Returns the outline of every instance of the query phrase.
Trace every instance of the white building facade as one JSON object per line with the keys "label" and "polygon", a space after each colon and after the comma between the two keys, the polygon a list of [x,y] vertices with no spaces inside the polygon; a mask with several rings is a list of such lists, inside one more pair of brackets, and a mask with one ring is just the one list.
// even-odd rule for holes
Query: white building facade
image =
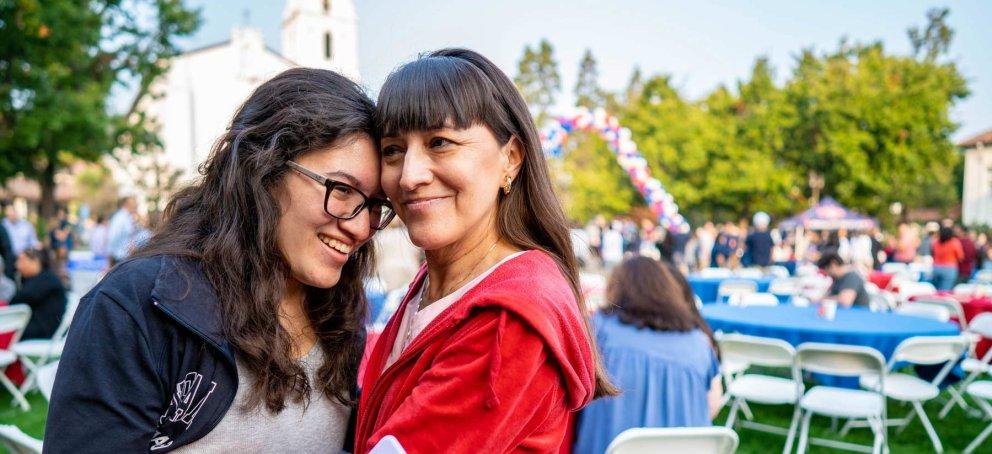
{"label": "white building facade", "polygon": [[958,145],[964,150],[964,169],[962,211],[962,219],[965,225],[974,225],[983,224],[992,227],[992,130],[990,130],[962,142]]}
{"label": "white building facade", "polygon": [[[266,47],[261,31],[248,27],[234,28],[228,41],[183,53],[172,60],[168,71],[149,89],[152,95],[137,101],[157,131],[162,144],[161,152],[133,158],[137,160],[153,159],[182,173],[181,181],[188,181],[197,176],[198,167],[208,156],[215,142],[225,131],[235,112],[257,86],[286,69],[301,66],[335,70],[359,82],[357,46],[357,17],[352,0],[286,0],[282,20],[281,53]],[[126,164],[116,166],[115,173],[123,192],[142,194],[141,184],[134,180],[140,176]]]}

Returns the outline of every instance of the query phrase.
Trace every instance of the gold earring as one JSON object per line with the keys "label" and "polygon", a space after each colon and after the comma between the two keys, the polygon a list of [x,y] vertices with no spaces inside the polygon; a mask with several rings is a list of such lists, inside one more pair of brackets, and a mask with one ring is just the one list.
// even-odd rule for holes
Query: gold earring
{"label": "gold earring", "polygon": [[511,189],[512,179],[509,175],[506,175],[504,180],[504,184],[502,186],[503,191],[505,195],[509,194]]}

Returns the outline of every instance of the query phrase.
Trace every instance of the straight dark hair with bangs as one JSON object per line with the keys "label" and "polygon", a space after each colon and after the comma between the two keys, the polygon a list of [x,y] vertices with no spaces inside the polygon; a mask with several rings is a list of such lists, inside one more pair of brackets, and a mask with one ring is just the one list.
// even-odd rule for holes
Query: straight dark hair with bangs
{"label": "straight dark hair with bangs", "polygon": [[200,168],[201,179],[175,194],[166,209],[163,222],[148,243],[133,254],[133,258],[168,254],[200,262],[220,302],[224,335],[237,350],[242,363],[255,380],[248,394],[247,408],[263,406],[276,413],[283,409],[287,400],[309,402],[313,391],[346,405],[354,405],[358,368],[364,346],[364,327],[367,311],[363,280],[371,274],[373,253],[371,240],[354,252],[342,270],[338,284],[328,290],[306,286],[305,309],[327,358],[314,383],[309,383],[301,365],[292,356],[292,337],[279,323],[278,308],[289,275],[288,266],[275,238],[281,210],[278,200],[289,161],[316,150],[372,135],[373,103],[358,85],[333,71],[295,67],[260,85],[237,111],[231,123]]}
{"label": "straight dark hair with bangs", "polygon": [[497,217],[497,230],[500,237],[522,250],[539,249],[552,257],[571,286],[586,327],[587,336],[595,357],[596,397],[616,395],[619,391],[609,380],[603,367],[586,317],[587,309],[579,287],[578,268],[572,247],[568,221],[553,187],[536,126],[524,100],[510,79],[490,60],[472,50],[452,48],[431,52],[393,72],[387,79],[380,92],[374,118],[378,140],[411,131],[426,131],[448,127],[463,129],[477,124],[487,126],[500,144],[505,144],[515,137],[520,143],[523,153],[523,161],[512,191],[507,195],[500,194]]}

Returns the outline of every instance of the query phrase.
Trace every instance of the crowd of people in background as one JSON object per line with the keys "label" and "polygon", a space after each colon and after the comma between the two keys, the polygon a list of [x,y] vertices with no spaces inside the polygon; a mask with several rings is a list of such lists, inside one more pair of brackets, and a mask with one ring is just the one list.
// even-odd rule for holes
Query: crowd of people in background
{"label": "crowd of people in background", "polygon": [[924,224],[900,223],[895,232],[888,234],[877,228],[853,231],[845,230],[783,230],[771,228],[771,217],[760,211],[749,221],[719,223],[708,221],[690,231],[687,227],[668,231],[649,220],[619,217],[608,222],[604,216],[598,216],[581,229],[573,229],[580,261],[587,266],[611,270],[627,256],[636,255],[668,260],[687,273],[710,267],[767,267],[773,265],[792,266],[796,263],[816,263],[827,252],[835,253],[843,263],[864,275],[887,262],[913,263],[920,262],[933,264],[933,283],[940,290],[948,290],[958,283],[967,281],[979,270],[992,268],[992,249],[988,233],[956,224],[951,219]]}
{"label": "crowd of people in background", "polygon": [[70,253],[82,243],[86,243],[96,260],[106,259],[108,267],[121,260],[150,236],[149,225],[138,216],[136,200],[132,197],[123,197],[118,204],[118,209],[109,220],[102,215],[79,222],[71,216],[68,207],[57,206],[56,215],[45,223],[46,229],[42,232],[12,203],[0,201],[4,215],[0,229],[0,304],[25,304],[31,308],[32,316],[22,337],[26,339],[51,337],[59,325],[65,309],[67,296],[72,287],[69,269]]}

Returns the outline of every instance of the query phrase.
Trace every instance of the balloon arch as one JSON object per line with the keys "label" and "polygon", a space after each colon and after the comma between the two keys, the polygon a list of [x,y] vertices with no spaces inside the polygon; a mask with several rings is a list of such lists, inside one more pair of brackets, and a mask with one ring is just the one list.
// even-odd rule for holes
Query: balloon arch
{"label": "balloon arch", "polygon": [[607,142],[609,149],[616,157],[618,163],[628,174],[632,182],[647,202],[649,207],[662,227],[673,231],[689,224],[678,211],[678,207],[671,194],[665,190],[659,180],[652,177],[646,161],[639,152],[636,144],[631,138],[631,131],[625,127],[621,127],[618,120],[600,108],[592,112],[580,107],[574,115],[558,117],[541,131],[542,146],[546,155],[555,158],[561,157],[564,151],[564,145],[570,133],[577,131],[594,132]]}

